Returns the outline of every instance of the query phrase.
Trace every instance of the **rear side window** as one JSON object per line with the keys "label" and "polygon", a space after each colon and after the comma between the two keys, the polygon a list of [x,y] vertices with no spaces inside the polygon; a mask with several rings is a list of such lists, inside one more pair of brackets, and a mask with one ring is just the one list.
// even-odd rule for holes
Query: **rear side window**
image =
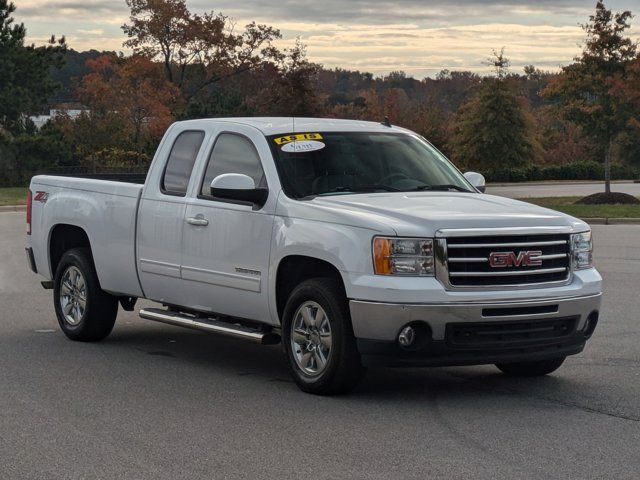
{"label": "rear side window", "polygon": [[237,134],[223,133],[217,139],[208,161],[207,167],[201,188],[201,195],[210,197],[210,186],[213,179],[221,174],[230,173],[246,174],[254,180],[256,187],[262,187],[266,186],[266,182],[264,173],[259,156],[252,142],[245,137]]}
{"label": "rear side window", "polygon": [[203,141],[205,133],[201,131],[184,131],[176,139],[169,155],[162,181],[162,191],[167,194],[173,195],[184,196],[186,192],[195,161]]}

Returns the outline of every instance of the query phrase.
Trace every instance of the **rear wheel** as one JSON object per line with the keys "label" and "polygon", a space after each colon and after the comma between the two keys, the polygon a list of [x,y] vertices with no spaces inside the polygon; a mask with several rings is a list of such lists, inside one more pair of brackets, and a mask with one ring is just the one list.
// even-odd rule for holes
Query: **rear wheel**
{"label": "rear wheel", "polygon": [[496,364],[496,367],[504,373],[508,375],[529,377],[546,375],[551,373],[558,369],[563,363],[567,357],[560,357],[553,359],[527,362],[507,363]]}
{"label": "rear wheel", "polygon": [[99,341],[108,336],[114,326],[118,309],[118,299],[111,295],[101,290],[89,249],[83,248],[68,250],[62,257],[57,267],[54,279],[54,305],[59,324],[62,330],[69,339],[80,341]]}
{"label": "rear wheel", "polygon": [[305,392],[322,395],[345,393],[356,386],[364,373],[352,329],[346,298],[333,279],[325,278],[318,278],[305,281],[293,290],[284,309],[282,332],[284,353],[292,375],[298,386]]}

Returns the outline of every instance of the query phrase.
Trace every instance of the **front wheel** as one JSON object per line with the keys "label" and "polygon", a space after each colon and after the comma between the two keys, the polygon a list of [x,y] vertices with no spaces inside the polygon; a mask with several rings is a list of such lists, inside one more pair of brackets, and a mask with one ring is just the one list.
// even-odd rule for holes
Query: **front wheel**
{"label": "front wheel", "polygon": [[68,338],[78,341],[98,341],[108,336],[114,326],[118,309],[118,302],[117,298],[101,290],[89,249],[79,248],[67,251],[62,257],[57,267],[54,279],[54,305],[59,324],[62,330]]}
{"label": "front wheel", "polygon": [[510,363],[504,363],[496,364],[497,368],[507,375],[516,376],[532,377],[537,376],[543,376],[551,373],[558,369],[563,363],[567,357],[559,357],[559,358],[537,361]]}
{"label": "front wheel", "polygon": [[346,299],[334,280],[327,278],[318,278],[305,281],[293,290],[285,306],[282,329],[284,353],[292,375],[299,388],[305,392],[322,395],[345,393],[356,386],[364,373],[353,333]]}

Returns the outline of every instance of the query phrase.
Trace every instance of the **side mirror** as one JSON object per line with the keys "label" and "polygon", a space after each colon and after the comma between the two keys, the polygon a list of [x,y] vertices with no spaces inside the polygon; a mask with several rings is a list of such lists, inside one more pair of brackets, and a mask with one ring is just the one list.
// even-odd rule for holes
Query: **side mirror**
{"label": "side mirror", "polygon": [[486,186],[485,177],[481,174],[476,172],[465,172],[464,176],[476,189],[485,194]]}
{"label": "side mirror", "polygon": [[268,195],[268,189],[264,188],[256,188],[254,180],[250,177],[244,174],[229,173],[216,176],[211,183],[211,195],[215,197],[223,199],[247,202],[255,204],[259,206],[263,206],[267,199]]}

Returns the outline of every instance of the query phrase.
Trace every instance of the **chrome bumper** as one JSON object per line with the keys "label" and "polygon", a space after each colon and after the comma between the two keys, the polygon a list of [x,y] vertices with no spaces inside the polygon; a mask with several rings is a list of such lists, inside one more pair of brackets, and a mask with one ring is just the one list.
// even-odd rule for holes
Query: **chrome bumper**
{"label": "chrome bumper", "polygon": [[[380,303],[376,302],[354,300],[350,300],[350,311],[355,337],[361,339],[387,341],[395,341],[402,327],[411,322],[424,322],[430,327],[433,341],[444,341],[447,323],[474,322],[494,322],[521,320],[549,319],[565,317],[578,317],[577,330],[583,329],[589,313],[600,310],[601,294],[587,296],[555,298],[531,301],[527,300],[486,303],[409,304]],[[546,307],[537,310],[545,313],[531,313],[531,307]]]}

